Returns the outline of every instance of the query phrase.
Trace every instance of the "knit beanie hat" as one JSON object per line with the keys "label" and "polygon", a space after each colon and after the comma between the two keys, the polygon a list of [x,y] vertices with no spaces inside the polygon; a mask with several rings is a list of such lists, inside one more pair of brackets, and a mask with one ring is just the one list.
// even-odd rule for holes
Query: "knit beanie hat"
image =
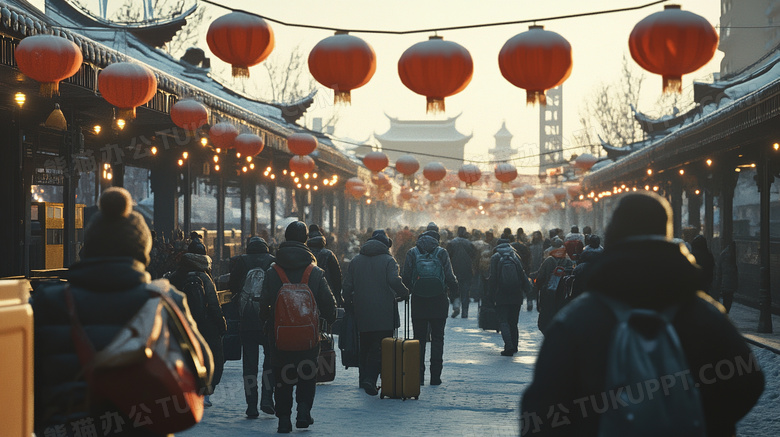
{"label": "knit beanie hat", "polygon": [[429,224],[427,226],[426,231],[432,231],[439,232],[439,227],[434,223],[436,222],[429,222]]}
{"label": "knit beanie hat", "polygon": [[285,231],[285,241],[295,241],[303,243],[307,242],[307,227],[305,223],[301,221],[295,221],[288,225]]}
{"label": "knit beanie hat", "polygon": [[629,237],[636,236],[657,235],[670,240],[673,236],[672,207],[666,199],[655,193],[633,192],[622,196],[614,211],[610,222],[604,234],[604,244],[605,248]]}
{"label": "knit beanie hat", "polygon": [[392,240],[388,237],[386,233],[383,229],[378,229],[380,230],[375,230],[369,240],[376,240],[381,242],[385,244],[388,248],[392,247]]}
{"label": "knit beanie hat", "polygon": [[98,202],[98,210],[89,221],[84,232],[84,245],[82,253],[84,258],[107,257],[132,257],[147,266],[150,261],[149,254],[153,244],[150,232],[143,217],[138,213],[132,210],[133,202],[129,192],[125,189],[120,187],[112,187],[103,192]]}
{"label": "knit beanie hat", "polygon": [[309,229],[308,238],[321,237],[323,236],[318,225],[314,224],[310,224]]}

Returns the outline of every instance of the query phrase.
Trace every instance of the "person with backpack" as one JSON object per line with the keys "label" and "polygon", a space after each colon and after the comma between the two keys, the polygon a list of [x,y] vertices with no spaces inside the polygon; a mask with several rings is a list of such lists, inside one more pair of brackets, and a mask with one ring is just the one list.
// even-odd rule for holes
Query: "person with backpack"
{"label": "person with backpack", "polygon": [[708,248],[706,237],[699,234],[692,239],[691,246],[691,254],[696,258],[696,262],[701,268],[701,282],[700,289],[711,296],[714,300],[719,301],[720,297],[718,294],[719,290],[713,287],[713,283],[715,274],[715,260],[713,255]]}
{"label": "person with backpack", "polygon": [[522,266],[520,258],[508,239],[500,239],[490,260],[490,270],[487,300],[491,301],[495,307],[504,344],[504,349],[500,354],[504,356],[513,356],[518,350],[519,333],[518,328],[519,313],[522,307],[523,298],[528,292],[530,288],[529,280]]}
{"label": "person with backpack", "polygon": [[453,270],[458,281],[459,296],[452,296],[452,302],[453,311],[451,317],[457,317],[460,312],[461,318],[468,318],[472,281],[474,277],[474,268],[477,264],[479,255],[473,243],[467,239],[468,234],[465,227],[460,226],[457,230],[457,237],[453,239],[447,244],[446,249],[450,256]]}
{"label": "person with backpack", "polygon": [[311,224],[309,227],[309,232],[306,244],[310,249],[314,255],[317,261],[317,265],[324,270],[326,279],[339,307],[343,307],[343,300],[341,292],[342,288],[342,272],[336,255],[330,250],[326,248],[326,240],[317,224]]}
{"label": "person with backpack", "polygon": [[567,234],[564,239],[564,245],[566,248],[567,253],[570,259],[574,261],[578,260],[579,256],[583,250],[585,245],[585,239],[583,234],[579,232],[579,227],[575,225],[571,227],[571,232]]}
{"label": "person with backpack", "polygon": [[592,270],[592,267],[602,254],[604,249],[601,246],[601,238],[597,235],[591,235],[588,240],[588,244],[580,255],[579,260],[572,272],[573,282],[571,292],[569,299],[572,300],[580,295],[584,292],[584,285],[589,274]]}
{"label": "person with backpack", "polygon": [[316,377],[320,350],[319,333],[320,318],[332,324],[336,316],[336,304],[322,269],[316,266],[316,259],[305,243],[307,239],[307,225],[297,220],[286,227],[285,240],[276,251],[276,261],[266,272],[259,301],[261,319],[266,321],[265,330],[272,348],[271,359],[276,385],[274,393],[276,415],[279,420],[277,432],[288,433],[292,431],[293,386],[295,387],[297,407],[296,428],[307,428],[315,422],[311,414],[316,388]]}
{"label": "person with backpack", "polygon": [[564,303],[564,299],[560,295],[559,288],[561,288],[564,277],[570,274],[574,267],[574,263],[569,259],[562,240],[557,237],[553,237],[551,245],[551,249],[548,256],[542,264],[537,274],[534,287],[536,291],[535,293],[538,297],[538,303],[537,308],[539,313],[538,322],[539,330],[544,334],[549,323]]}
{"label": "person with backpack", "polygon": [[[111,187],[103,192],[98,202],[98,211],[92,215],[84,229],[84,243],[80,261],[72,265],[67,271],[66,282],[56,281],[41,284],[32,294],[30,301],[34,318],[34,431],[37,436],[60,436],[78,429],[83,435],[160,437],[165,433],[154,432],[108,400],[94,396],[85,376],[87,366],[82,364],[73,339],[73,329],[68,317],[67,294],[72,296],[77,318],[84,328],[87,338],[98,352],[104,350],[149,301],[153,292],[158,292],[173,300],[194,334],[200,347],[207,370],[207,378],[211,378],[214,364],[210,349],[201,335],[189,309],[186,297],[164,280],[150,281],[150,276],[146,271],[152,246],[151,234],[142,216],[132,210],[132,198],[125,188]],[[119,426],[101,427],[108,416]]]}
{"label": "person with backpack", "polygon": [[368,394],[373,396],[379,394],[376,387],[381,368],[381,343],[383,338],[392,337],[394,329],[400,327],[400,317],[396,302],[408,299],[409,291],[399,275],[399,267],[389,251],[393,243],[383,229],[374,231],[370,239],[363,244],[358,255],[350,261],[343,287],[344,300],[347,311],[355,316],[359,333],[359,386]]}
{"label": "person with backpack", "polygon": [[522,434],[538,436],[597,436],[606,435],[657,436],[735,436],[737,423],[756,403],[764,388],[764,376],[746,341],[725,315],[723,308],[700,290],[698,268],[685,246],[672,241],[672,208],[667,200],[653,193],[636,192],[620,196],[604,236],[604,252],[585,285],[586,292],[568,305],[549,325],[536,361],[533,380],[523,395],[520,416]]}
{"label": "person with backpack", "polygon": [[204,406],[208,407],[212,406],[210,396],[221,380],[224,367],[224,356],[222,342],[222,337],[228,329],[216,292],[216,287],[211,277],[211,259],[206,253],[206,249],[200,238],[193,238],[187,248],[187,252],[182,255],[177,269],[168,278],[171,284],[184,293],[187,298],[191,313],[200,331],[211,349],[214,359],[214,374],[210,386],[205,393]]}
{"label": "person with backpack", "polygon": [[429,222],[425,232],[418,237],[416,246],[408,251],[402,271],[403,284],[411,291],[411,315],[414,334],[414,339],[420,341],[420,383],[424,386],[426,344],[430,336],[430,385],[440,385],[443,365],[444,333],[449,305],[447,294],[448,288],[451,295],[457,295],[460,286],[454,274],[448,252],[439,246],[438,226],[433,222]]}
{"label": "person with backpack", "polygon": [[[260,401],[260,410],[267,414],[275,414],[273,399],[274,380],[270,356],[271,350],[263,332],[263,323],[259,314],[259,299],[266,272],[275,260],[274,256],[270,254],[267,242],[261,237],[254,236],[249,238],[245,254],[230,259],[230,275],[229,284],[233,302],[237,302],[240,322],[239,327],[241,342],[244,391],[247,405],[246,416],[250,418],[258,417],[258,386],[261,386]],[[258,382],[259,350],[263,346],[262,376]]]}

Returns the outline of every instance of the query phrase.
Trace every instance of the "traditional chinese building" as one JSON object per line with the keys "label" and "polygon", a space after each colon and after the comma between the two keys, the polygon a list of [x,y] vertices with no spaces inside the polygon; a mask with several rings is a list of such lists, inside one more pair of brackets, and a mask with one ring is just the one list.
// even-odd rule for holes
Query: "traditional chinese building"
{"label": "traditional chinese building", "polygon": [[511,146],[511,141],[513,136],[508,130],[504,121],[498,132],[494,135],[495,141],[495,147],[488,150],[492,160],[499,162],[510,162],[518,151]]}
{"label": "traditional chinese building", "polygon": [[388,156],[391,163],[404,154],[411,154],[415,156],[422,166],[430,162],[436,161],[440,162],[449,170],[458,170],[463,163],[465,146],[473,135],[465,135],[458,131],[455,125],[458,116],[441,120],[402,120],[388,116],[390,127],[384,134],[374,134],[375,138],[380,142],[382,149]]}

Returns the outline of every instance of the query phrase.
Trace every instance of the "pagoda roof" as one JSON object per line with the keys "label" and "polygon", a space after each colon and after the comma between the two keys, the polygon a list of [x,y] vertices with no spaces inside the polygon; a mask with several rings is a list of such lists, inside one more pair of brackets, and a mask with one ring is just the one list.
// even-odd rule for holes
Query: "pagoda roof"
{"label": "pagoda roof", "polygon": [[457,130],[455,126],[455,122],[460,115],[442,120],[401,120],[385,114],[390,121],[390,128],[383,134],[374,134],[375,138],[382,143],[390,143],[394,144],[403,143],[441,143],[464,144],[470,140],[473,135],[465,135]]}
{"label": "pagoda roof", "polygon": [[505,121],[503,121],[502,124],[501,128],[499,130],[494,136],[496,139],[505,138],[513,138],[513,136],[508,130]]}

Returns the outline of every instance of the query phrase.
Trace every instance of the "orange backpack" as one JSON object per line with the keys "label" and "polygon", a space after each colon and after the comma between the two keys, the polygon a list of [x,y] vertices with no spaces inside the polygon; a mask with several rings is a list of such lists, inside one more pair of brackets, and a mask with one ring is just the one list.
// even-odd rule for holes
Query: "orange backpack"
{"label": "orange backpack", "polygon": [[300,283],[291,283],[283,269],[274,263],[272,266],[279,276],[283,284],[278,293],[275,306],[274,319],[274,331],[277,349],[284,351],[302,351],[314,348],[319,343],[319,313],[316,301],[312,292],[308,285],[309,277],[313,269],[313,263],[305,269]]}

